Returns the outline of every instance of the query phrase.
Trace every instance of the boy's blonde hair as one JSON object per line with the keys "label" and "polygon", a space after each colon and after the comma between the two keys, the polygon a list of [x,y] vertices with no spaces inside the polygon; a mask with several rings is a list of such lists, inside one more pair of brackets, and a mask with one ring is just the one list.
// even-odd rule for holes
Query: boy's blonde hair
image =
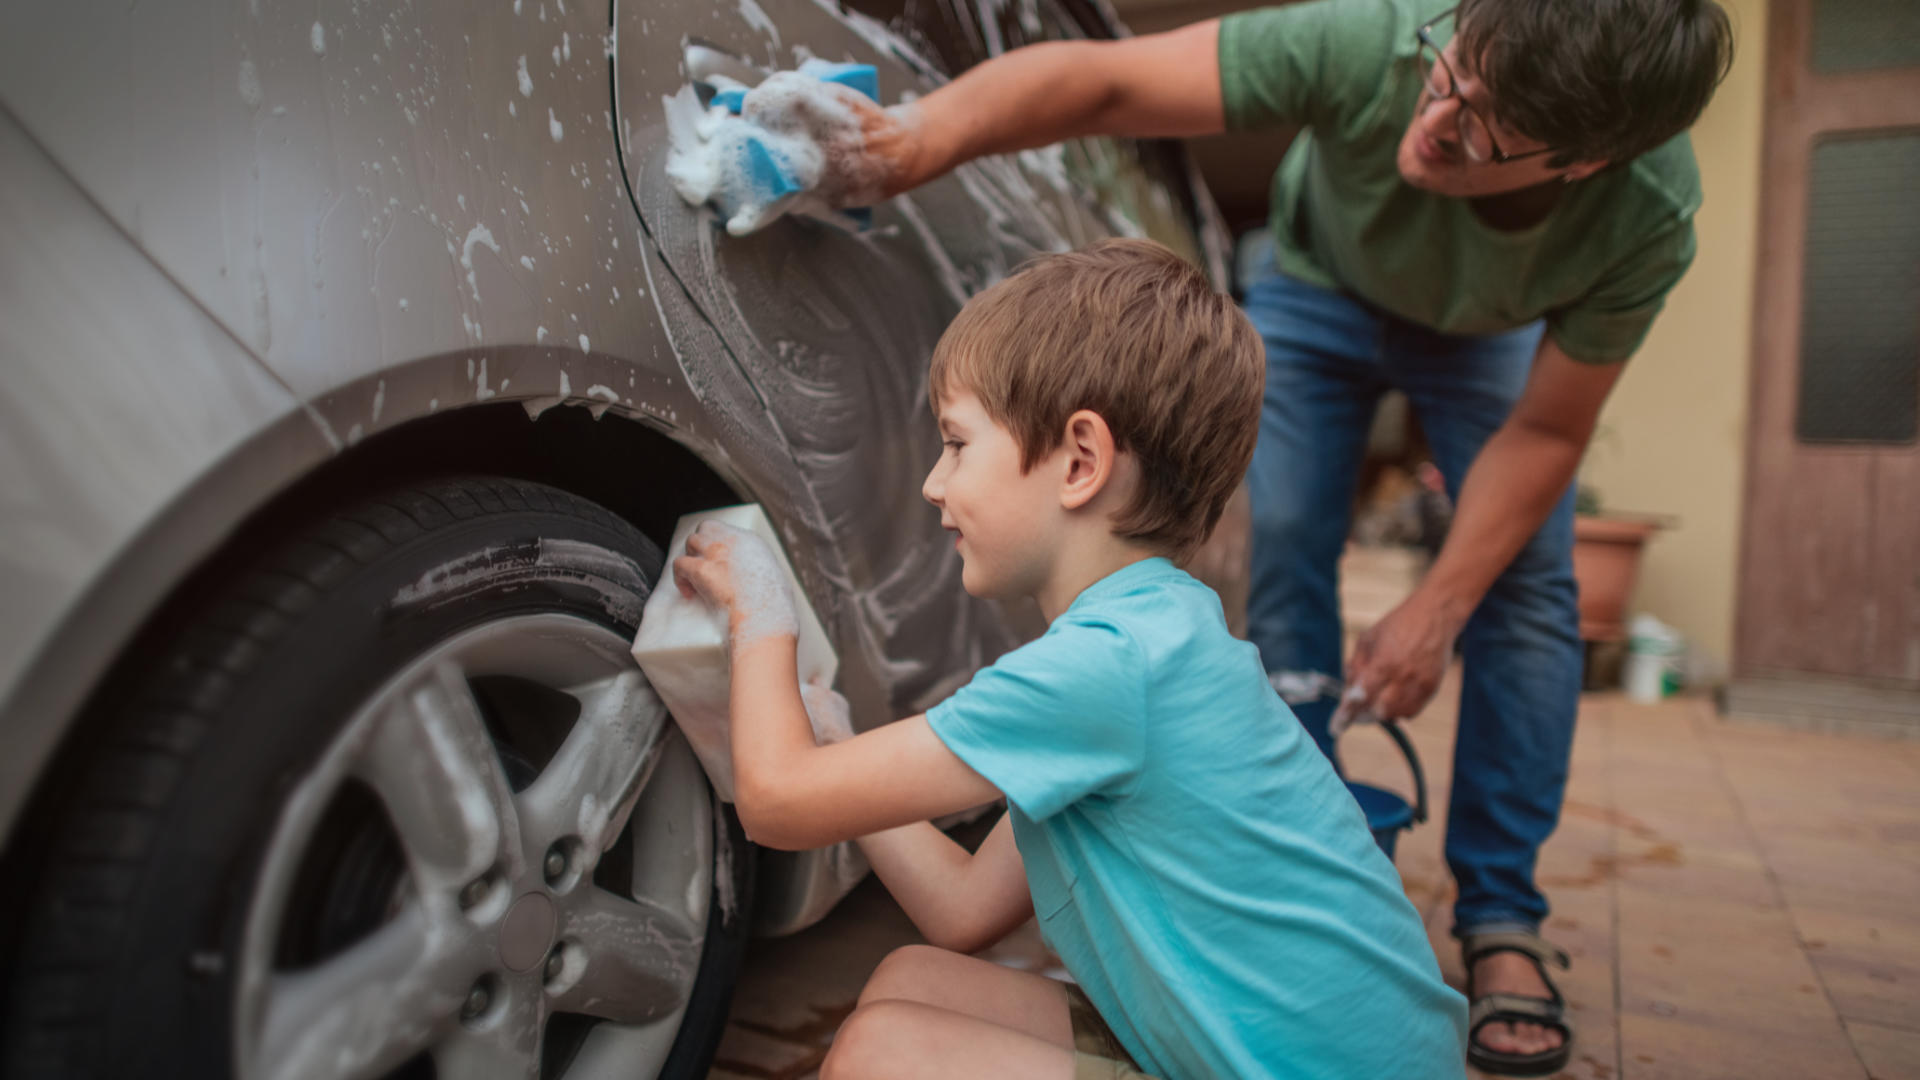
{"label": "boy's blonde hair", "polygon": [[1262,340],[1232,299],[1215,292],[1203,272],[1162,245],[1145,240],[1113,239],[1073,252],[1035,257],[967,303],[934,347],[928,393],[937,416],[943,397],[959,389],[973,393],[993,420],[1011,432],[1022,452],[1022,469],[1027,471],[1063,442],[1067,418],[1078,409],[1092,410],[1106,420],[1118,449],[1137,458],[1143,479],[1135,498],[1114,519],[1114,533],[1184,560],[1207,539],[1250,462],[1258,430],[1264,379]]}

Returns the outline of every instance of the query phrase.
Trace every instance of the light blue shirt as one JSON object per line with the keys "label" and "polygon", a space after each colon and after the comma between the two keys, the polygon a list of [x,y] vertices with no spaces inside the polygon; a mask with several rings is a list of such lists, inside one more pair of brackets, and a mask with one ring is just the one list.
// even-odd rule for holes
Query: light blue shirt
{"label": "light blue shirt", "polygon": [[1419,917],[1350,794],[1265,678],[1255,647],[1230,636],[1214,592],[1158,557],[1128,566],[1087,588],[1041,638],[1007,654],[927,715],[933,731],[964,761],[1004,792],[1043,935],[1140,1067],[1165,1079],[1462,1077],[1467,1003],[1444,984]]}

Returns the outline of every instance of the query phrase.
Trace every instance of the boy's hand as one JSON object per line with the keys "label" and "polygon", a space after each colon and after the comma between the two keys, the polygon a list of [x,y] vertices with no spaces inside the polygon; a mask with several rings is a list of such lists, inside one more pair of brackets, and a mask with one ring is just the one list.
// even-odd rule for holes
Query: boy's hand
{"label": "boy's hand", "polygon": [[759,640],[780,636],[797,637],[797,615],[784,570],[772,550],[754,534],[715,520],[702,522],[687,539],[687,554],[675,560],[673,566],[678,588],[689,599],[697,595],[727,614],[730,645],[735,652]]}

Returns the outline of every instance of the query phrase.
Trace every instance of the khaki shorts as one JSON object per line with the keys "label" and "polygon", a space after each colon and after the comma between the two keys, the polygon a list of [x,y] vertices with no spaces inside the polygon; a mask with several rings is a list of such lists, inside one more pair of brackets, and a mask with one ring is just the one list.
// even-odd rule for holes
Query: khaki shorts
{"label": "khaki shorts", "polygon": [[1075,1080],[1156,1080],[1139,1069],[1091,1002],[1076,984],[1063,984],[1068,1000],[1076,1063]]}

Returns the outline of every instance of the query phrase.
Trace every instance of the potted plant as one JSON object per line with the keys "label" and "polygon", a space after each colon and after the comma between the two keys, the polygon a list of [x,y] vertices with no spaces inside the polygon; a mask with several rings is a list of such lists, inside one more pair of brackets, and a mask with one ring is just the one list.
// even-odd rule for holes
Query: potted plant
{"label": "potted plant", "polygon": [[1605,512],[1597,490],[1583,482],[1576,487],[1573,569],[1577,584],[1581,639],[1591,642],[1617,642],[1626,638],[1626,607],[1635,583],[1644,546],[1653,533],[1667,523],[1659,517]]}

